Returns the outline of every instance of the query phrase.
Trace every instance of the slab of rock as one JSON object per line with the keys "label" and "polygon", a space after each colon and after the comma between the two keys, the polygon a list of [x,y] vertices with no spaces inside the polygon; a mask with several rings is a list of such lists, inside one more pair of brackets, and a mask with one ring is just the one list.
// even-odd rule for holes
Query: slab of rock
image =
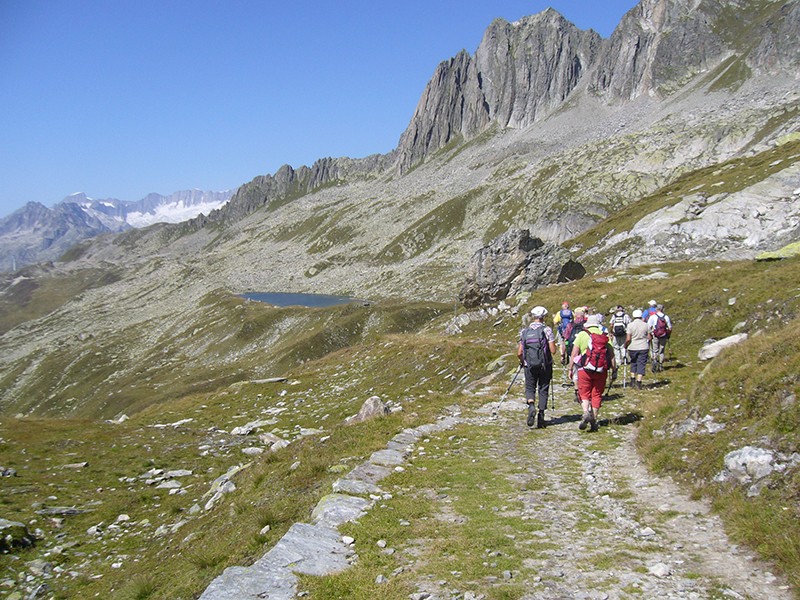
{"label": "slab of rock", "polygon": [[698,358],[701,360],[709,360],[715,358],[723,349],[740,343],[744,341],[748,338],[748,334],[744,333],[733,335],[703,346],[698,353]]}
{"label": "slab of rock", "polygon": [[372,494],[380,494],[382,491],[377,485],[364,481],[349,479],[339,479],[333,483],[332,488],[335,493],[342,493],[362,496],[366,496]]}
{"label": "slab of rock", "polygon": [[385,466],[395,466],[403,464],[405,462],[403,453],[397,450],[385,449],[374,452],[371,456],[369,460],[374,464]]}
{"label": "slab of rock", "polygon": [[273,420],[258,420],[246,424],[242,426],[236,427],[231,430],[231,435],[248,435],[257,429],[263,427],[274,424],[276,422]]}
{"label": "slab of rock", "polygon": [[343,542],[339,533],[325,526],[295,523],[272,549],[250,567],[229,567],[211,583],[200,597],[200,600],[253,600],[267,598],[271,600],[291,600],[297,592],[297,574],[321,576],[340,572],[349,566],[347,558],[351,552]]}
{"label": "slab of rock", "polygon": [[325,525],[332,528],[347,522],[353,521],[364,515],[366,510],[370,508],[371,502],[363,498],[335,493],[323,497],[312,512],[312,523],[317,524]]}
{"label": "slab of rock", "polygon": [[369,483],[376,484],[393,472],[389,468],[368,462],[366,462],[356,467],[347,475],[346,479],[363,481]]}

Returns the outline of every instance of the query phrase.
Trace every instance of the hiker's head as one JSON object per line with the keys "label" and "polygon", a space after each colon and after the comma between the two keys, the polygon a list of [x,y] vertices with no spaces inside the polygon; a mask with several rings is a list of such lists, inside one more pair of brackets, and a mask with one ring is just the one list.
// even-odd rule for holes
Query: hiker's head
{"label": "hiker's head", "polygon": [[547,311],[545,307],[541,306],[535,306],[531,311],[532,316],[537,320],[541,320],[547,315]]}
{"label": "hiker's head", "polygon": [[643,314],[642,310],[638,309],[635,309],[632,313],[632,317],[635,319],[641,319],[643,315]]}
{"label": "hiker's head", "polygon": [[656,307],[657,305],[657,304],[656,300],[650,300],[648,303],[649,306],[652,307]]}
{"label": "hiker's head", "polygon": [[657,312],[663,312],[664,309],[664,305],[662,304],[658,304],[656,307]]}
{"label": "hiker's head", "polygon": [[579,322],[585,319],[585,308],[583,307],[579,307],[574,310],[574,318],[576,322]]}
{"label": "hiker's head", "polygon": [[563,303],[562,301],[562,309],[569,309],[570,305],[568,301],[564,301]]}
{"label": "hiker's head", "polygon": [[602,316],[599,314],[590,314],[586,319],[586,326],[589,327],[596,326],[600,326],[602,322]]}

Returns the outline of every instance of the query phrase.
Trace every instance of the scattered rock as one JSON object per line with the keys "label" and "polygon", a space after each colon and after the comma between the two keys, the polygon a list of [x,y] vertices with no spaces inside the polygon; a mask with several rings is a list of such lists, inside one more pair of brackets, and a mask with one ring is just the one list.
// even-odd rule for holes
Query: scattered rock
{"label": "scattered rock", "polygon": [[748,334],[744,333],[739,333],[705,345],[702,347],[698,353],[698,358],[701,360],[709,360],[714,358],[719,355],[722,350],[726,348],[740,343],[744,341],[748,338]]}
{"label": "scattered rock", "polygon": [[669,566],[663,563],[657,563],[648,569],[649,573],[657,577],[662,578],[670,576],[673,573]]}

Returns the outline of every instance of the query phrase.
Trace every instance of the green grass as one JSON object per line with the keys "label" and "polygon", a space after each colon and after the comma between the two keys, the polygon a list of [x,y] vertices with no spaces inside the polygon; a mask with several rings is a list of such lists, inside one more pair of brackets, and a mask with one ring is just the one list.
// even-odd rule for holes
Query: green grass
{"label": "green grass", "polygon": [[[471,324],[459,337],[439,333],[451,313],[433,305],[396,305],[361,314],[361,306],[306,312],[312,340],[324,329],[328,331],[312,349],[304,338],[297,348],[282,347],[289,358],[289,383],[255,383],[250,376],[202,388],[213,376],[165,360],[163,373],[151,372],[149,385],[161,384],[166,392],[119,426],[95,420],[4,418],[0,424],[0,464],[17,470],[20,476],[4,482],[3,516],[42,527],[51,546],[59,533],[81,545],[53,559],[66,570],[79,570],[84,576],[54,580],[54,590],[63,597],[184,598],[196,595],[227,566],[248,564],[260,557],[294,522],[307,520],[313,507],[344,468],[354,467],[401,429],[433,421],[446,406],[458,402],[467,411],[486,399],[461,394],[459,380],[475,381],[487,374],[486,365],[514,349],[518,319]],[[541,290],[523,304],[524,311],[539,303],[555,308],[566,298],[576,304],[641,306],[652,297],[665,301],[675,324],[666,388],[652,390],[640,406],[639,448],[653,470],[674,475],[699,497],[711,498],[733,537],[756,548],[792,578],[798,571],[796,526],[800,477],[795,471],[754,499],[712,481],[726,452],[751,442],[788,454],[798,450],[800,423],[796,401],[799,346],[800,258],[774,262],[684,263],[657,265],[670,279],[641,279],[656,269],[642,267]],[[548,542],[519,548],[509,536],[538,530],[540,523],[519,520],[512,478],[521,476],[518,467],[508,463],[499,472],[490,450],[493,440],[488,429],[465,425],[424,442],[426,454],[416,454],[406,472],[394,474],[386,485],[398,492],[345,531],[357,538],[358,566],[338,576],[303,579],[302,587],[316,597],[408,598],[418,577],[430,576],[466,591],[466,583],[521,569],[522,559],[549,551]],[[215,293],[205,297],[199,309],[212,317],[195,336],[215,340],[215,330],[228,334],[220,356],[260,342],[289,313]],[[276,419],[266,430],[293,441],[287,449],[249,459],[239,449],[255,442],[219,432],[264,417]],[[188,517],[193,503],[201,504],[210,481],[235,463],[253,462],[234,479],[238,490],[209,512]],[[729,335],[741,323],[752,339],[719,357],[706,372],[695,356],[705,338]],[[374,393],[403,406],[403,411],[370,423],[344,427],[340,423]],[[171,496],[137,479],[150,468],[190,468],[186,494]],[[678,438],[655,434],[694,413],[726,423],[722,433]],[[60,527],[34,513],[36,503],[83,507],[92,511],[66,519]],[[107,527],[124,511],[133,519],[125,536],[88,537],[86,529],[101,522]],[[580,477],[578,451],[564,455],[564,484]],[[609,435],[587,441],[587,449],[611,453],[621,441]],[[491,598],[520,597],[519,583],[513,580],[491,588]],[[377,587],[378,574],[389,576],[414,551],[414,568]],[[575,525],[577,530],[595,530],[603,521],[603,514],[585,514]],[[188,520],[176,531],[153,537],[157,526],[174,524]],[[323,428],[324,435],[297,438],[300,428]],[[109,566],[118,556],[139,557],[118,570]],[[375,543],[386,538],[398,552],[384,555]],[[532,493],[547,483],[528,476],[524,483]],[[198,324],[187,323],[185,330],[168,334],[186,340]],[[24,561],[36,557],[46,546],[20,553]],[[78,471],[60,467],[85,460],[90,466]],[[194,419],[180,427],[152,428],[187,418]],[[382,323],[378,331],[363,327],[364,318]],[[631,491],[620,487],[613,497],[629,499]],[[0,557],[0,568],[12,568],[9,557]],[[143,360],[154,360],[168,344]],[[75,361],[83,372],[94,367]],[[648,552],[645,544],[630,551]]]}

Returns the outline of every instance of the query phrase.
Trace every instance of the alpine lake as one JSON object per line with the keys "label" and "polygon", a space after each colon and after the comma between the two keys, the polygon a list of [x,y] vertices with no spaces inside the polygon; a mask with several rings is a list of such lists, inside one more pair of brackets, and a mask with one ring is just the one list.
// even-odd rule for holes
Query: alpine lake
{"label": "alpine lake", "polygon": [[323,308],[342,304],[355,303],[367,304],[368,302],[364,300],[345,296],[339,296],[318,294],[296,293],[268,292],[247,292],[239,296],[248,300],[261,302],[275,306],[281,307],[298,306],[310,308]]}

